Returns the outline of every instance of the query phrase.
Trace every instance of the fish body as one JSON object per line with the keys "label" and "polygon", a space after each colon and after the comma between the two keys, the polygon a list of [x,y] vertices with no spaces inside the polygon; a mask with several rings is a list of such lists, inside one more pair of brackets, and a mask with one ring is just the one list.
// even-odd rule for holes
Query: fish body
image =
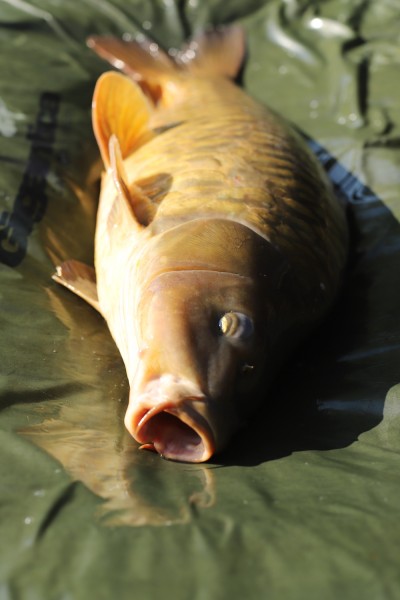
{"label": "fish body", "polygon": [[168,458],[201,463],[223,448],[255,407],[283,360],[328,312],[339,289],[347,254],[347,228],[344,214],[323,171],[303,140],[276,114],[251,98],[232,81],[242,62],[244,50],[243,31],[236,26],[196,36],[174,61],[151,43],[125,42],[111,38],[91,38],[89,44],[103,57],[126,73],[106,72],[97,83],[93,103],[94,130],[106,168],[102,180],[95,241],[96,284],[87,268],[72,260],[58,267],[56,279],[89,301],[104,316],[125,363],[130,386],[130,399],[124,423],[138,442]]}

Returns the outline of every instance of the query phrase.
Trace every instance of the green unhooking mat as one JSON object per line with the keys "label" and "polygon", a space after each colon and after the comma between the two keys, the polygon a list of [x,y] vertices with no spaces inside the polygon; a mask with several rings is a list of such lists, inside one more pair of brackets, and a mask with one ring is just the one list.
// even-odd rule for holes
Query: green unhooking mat
{"label": "green unhooking mat", "polygon": [[[334,0],[0,0],[0,304],[1,309],[0,432],[0,600],[159,600],[256,600],[379,600],[400,599],[400,36],[400,4],[394,1]],[[228,450],[206,465],[177,464],[139,450],[122,425],[129,391],[123,365],[103,320],[87,305],[51,281],[53,265],[68,256],[91,262],[100,162],[90,123],[90,106],[95,80],[108,67],[84,45],[89,34],[148,35],[165,48],[178,48],[186,37],[209,24],[240,22],[247,32],[248,53],[241,84],[255,97],[281,112],[306,136],[349,208],[353,246],[344,290],[331,317],[288,363],[258,414],[234,440]]]}

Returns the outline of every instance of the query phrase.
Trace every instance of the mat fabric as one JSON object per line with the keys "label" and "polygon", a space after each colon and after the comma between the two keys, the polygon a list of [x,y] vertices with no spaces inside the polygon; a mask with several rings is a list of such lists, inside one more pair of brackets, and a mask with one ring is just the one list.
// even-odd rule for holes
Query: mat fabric
{"label": "mat fabric", "polygon": [[[165,0],[0,0],[0,257],[1,339],[0,404],[0,599],[47,600],[131,599],[218,600],[233,599],[306,600],[381,600],[400,598],[400,310],[400,119],[399,38],[400,6],[391,0],[367,1]],[[84,46],[88,34],[149,34],[164,47],[178,47],[187,36],[208,24],[242,22],[248,37],[248,58],[243,74],[243,85],[255,97],[277,109],[307,135],[339,191],[348,201],[353,233],[352,253],[347,283],[333,316],[289,363],[259,414],[216,461],[202,466],[171,463],[139,450],[122,425],[129,390],[121,361],[102,319],[87,305],[50,281],[53,264],[68,256],[91,262],[100,163],[90,124],[90,104],[94,83],[106,66]]]}

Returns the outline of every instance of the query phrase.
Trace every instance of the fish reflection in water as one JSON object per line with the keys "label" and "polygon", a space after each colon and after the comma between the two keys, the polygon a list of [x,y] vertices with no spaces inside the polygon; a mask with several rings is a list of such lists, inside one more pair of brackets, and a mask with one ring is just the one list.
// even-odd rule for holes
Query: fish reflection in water
{"label": "fish reflection in water", "polygon": [[[92,345],[90,355],[95,354],[99,360],[95,361],[96,370],[92,360],[81,366],[81,376],[90,369],[90,379],[100,382],[101,388],[96,388],[89,380],[81,393],[37,406],[44,421],[18,431],[24,436],[58,460],[72,478],[82,482],[94,493],[105,500],[100,506],[98,516],[103,524],[140,526],[145,525],[166,525],[189,522],[194,511],[212,506],[215,500],[213,473],[210,467],[182,464],[159,460],[155,454],[138,451],[138,445],[124,428],[123,419],[128,392],[128,385],[124,371],[111,340],[108,348],[107,343],[109,336],[105,328],[100,325],[100,334],[94,335],[90,318],[98,319],[89,309],[82,313],[76,310],[75,302],[57,290],[47,290],[52,308],[69,330],[66,352],[71,356],[76,355],[81,344],[81,336],[85,336],[85,354],[88,344]],[[60,357],[63,369],[67,362],[64,357]]]}
{"label": "fish reflection in water", "polygon": [[193,510],[208,508],[214,503],[213,473],[210,468],[172,463],[163,463],[155,456],[137,452],[137,446],[124,431],[121,448],[115,445],[114,432],[110,430],[109,413],[97,406],[97,414],[102,413],[104,430],[86,428],[84,424],[89,416],[93,422],[95,401],[80,407],[65,405],[61,407],[59,418],[46,420],[41,424],[19,431],[26,437],[58,460],[73,478],[82,482],[93,492],[105,500],[99,509],[98,516],[105,525],[166,525],[189,522]]}

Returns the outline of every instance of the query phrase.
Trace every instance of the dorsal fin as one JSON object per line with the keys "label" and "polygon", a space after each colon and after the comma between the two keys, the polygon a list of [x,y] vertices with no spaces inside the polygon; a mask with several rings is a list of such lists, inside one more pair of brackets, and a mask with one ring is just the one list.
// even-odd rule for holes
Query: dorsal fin
{"label": "dorsal fin", "polygon": [[56,273],[51,277],[57,282],[70,290],[83,299],[99,312],[101,312],[97,294],[96,279],[94,268],[76,260],[68,260],[56,267]]}
{"label": "dorsal fin", "polygon": [[129,78],[115,72],[106,72],[98,80],[94,93],[92,107],[92,118],[94,131],[104,163],[108,168],[110,164],[109,149],[109,141],[112,135],[116,135],[119,141],[123,158],[125,158],[137,148],[155,136],[149,127],[149,120],[151,113],[151,108],[148,100],[139,86]]}
{"label": "dorsal fin", "polygon": [[151,201],[137,185],[127,183],[127,178],[119,144],[117,137],[113,134],[110,139],[109,144],[110,170],[118,196],[114,204],[115,205],[110,213],[108,224],[111,228],[115,225],[119,226],[130,217],[140,226],[147,226],[153,219],[157,209]]}

